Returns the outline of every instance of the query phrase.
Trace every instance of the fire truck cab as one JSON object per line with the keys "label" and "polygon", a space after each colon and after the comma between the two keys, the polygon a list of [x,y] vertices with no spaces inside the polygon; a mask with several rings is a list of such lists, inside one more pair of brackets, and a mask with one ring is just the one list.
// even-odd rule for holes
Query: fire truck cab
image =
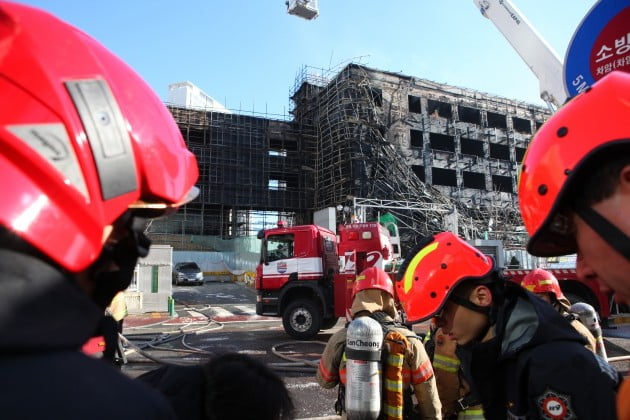
{"label": "fire truck cab", "polygon": [[345,315],[355,277],[365,268],[375,266],[392,270],[398,255],[398,246],[392,242],[389,230],[376,222],[339,225],[339,237],[332,231],[316,225],[286,226],[280,222],[277,228],[260,231],[257,237],[262,240],[260,261],[257,267],[255,285],[257,292],[256,313],[260,315],[282,317],[285,331],[293,337],[303,339],[312,337],[322,329],[330,328],[336,324],[338,318]]}

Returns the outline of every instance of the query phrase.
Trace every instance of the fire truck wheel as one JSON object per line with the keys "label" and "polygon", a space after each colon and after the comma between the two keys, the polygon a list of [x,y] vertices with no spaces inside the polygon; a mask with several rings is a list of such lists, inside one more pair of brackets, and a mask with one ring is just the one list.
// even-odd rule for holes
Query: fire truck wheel
{"label": "fire truck wheel", "polygon": [[308,339],[316,335],[320,330],[322,322],[322,315],[316,304],[312,301],[308,299],[300,299],[288,305],[283,315],[283,326],[286,332],[292,337],[299,339]]}
{"label": "fire truck wheel", "polygon": [[333,317],[331,318],[327,318],[323,320],[321,329],[322,328],[324,330],[329,329],[333,327],[337,324],[338,318],[339,317]]}

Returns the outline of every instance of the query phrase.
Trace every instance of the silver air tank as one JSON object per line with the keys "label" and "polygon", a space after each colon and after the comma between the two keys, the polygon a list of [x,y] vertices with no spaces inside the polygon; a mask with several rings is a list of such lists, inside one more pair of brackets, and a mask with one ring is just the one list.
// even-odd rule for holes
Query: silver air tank
{"label": "silver air tank", "polygon": [[593,335],[596,341],[596,353],[607,361],[607,355],[603,339],[602,331],[599,323],[599,319],[596,311],[591,305],[583,302],[577,302],[570,307],[570,311],[579,317],[580,322],[582,322]]}
{"label": "silver air tank", "polygon": [[348,325],[346,347],[346,399],[345,404],[348,420],[374,420],[378,418],[381,407],[381,348],[383,341],[383,331],[381,325],[375,320],[369,317],[359,317]]}

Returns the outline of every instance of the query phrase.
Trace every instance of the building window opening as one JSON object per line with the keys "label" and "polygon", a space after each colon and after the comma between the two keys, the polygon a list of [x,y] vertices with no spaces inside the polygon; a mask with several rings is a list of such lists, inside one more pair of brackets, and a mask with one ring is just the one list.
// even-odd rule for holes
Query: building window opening
{"label": "building window opening", "polygon": [[287,188],[287,182],[284,180],[274,179],[270,179],[268,183],[268,189],[270,190],[281,191],[285,191]]}
{"label": "building window opening", "polygon": [[422,148],[423,146],[423,132],[419,130],[410,129],[410,143],[411,147]]}
{"label": "building window opening", "polygon": [[492,175],[493,190],[496,191],[511,193],[514,193],[512,178],[507,176]]}
{"label": "building window opening", "polygon": [[410,95],[408,95],[408,102],[409,112],[412,113],[421,113],[421,98],[416,96]]}
{"label": "building window opening", "polygon": [[465,138],[461,137],[460,140],[461,153],[465,154],[478,156],[480,157],[484,157],[484,149],[482,141]]}
{"label": "building window opening", "polygon": [[447,135],[435,133],[430,133],[430,139],[431,149],[451,152],[455,152],[455,146],[454,137]]}
{"label": "building window opening", "polygon": [[459,121],[479,125],[480,121],[480,110],[463,106],[458,106]]}
{"label": "building window opening", "polygon": [[497,128],[506,130],[507,126],[506,115],[496,113],[488,111],[487,114],[488,127],[491,128]]}
{"label": "building window opening", "polygon": [[482,190],[486,190],[485,179],[485,175],[482,173],[473,172],[467,171],[463,171],[463,185],[465,188],[469,188]]}
{"label": "building window opening", "polygon": [[492,144],[491,142],[490,147],[490,158],[498,159],[503,160],[510,160],[509,146],[505,145],[497,144]]}
{"label": "building window opening", "polygon": [[531,134],[531,122],[532,121],[521,118],[516,117],[512,117],[512,119],[513,127],[514,131],[525,134]]}
{"label": "building window opening", "polygon": [[443,102],[429,99],[427,107],[428,107],[427,112],[430,116],[440,117],[450,119],[452,118],[452,114],[451,105],[448,103]]}
{"label": "building window opening", "polygon": [[433,167],[432,172],[433,184],[436,185],[450,186],[457,187],[457,182],[456,171],[451,169],[437,168]]}

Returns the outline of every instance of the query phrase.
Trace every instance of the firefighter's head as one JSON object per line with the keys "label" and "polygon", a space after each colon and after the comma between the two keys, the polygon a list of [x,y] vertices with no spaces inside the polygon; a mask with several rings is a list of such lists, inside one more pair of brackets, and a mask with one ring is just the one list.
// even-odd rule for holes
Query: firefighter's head
{"label": "firefighter's head", "polygon": [[354,283],[351,296],[352,304],[350,310],[353,317],[357,314],[362,311],[374,312],[379,311],[383,311],[395,319],[397,315],[394,296],[395,296],[393,283],[389,275],[382,269],[375,267],[371,267],[362,271],[357,277]]}
{"label": "firefighter's head", "polygon": [[187,149],[172,116],[152,90],[130,67],[85,33],[43,11],[19,4],[1,3],[0,8],[0,29],[2,40],[0,47],[0,89],[3,99],[0,103],[0,169],[3,198],[0,208],[0,248],[27,252],[54,265],[73,278],[101,304],[128,285],[137,257],[146,254],[149,245],[140,218],[167,215],[197,194],[194,185],[198,175],[196,159]]}
{"label": "firefighter's head", "polygon": [[521,286],[540,297],[544,300],[553,305],[560,304],[564,309],[568,310],[570,306],[569,302],[562,292],[558,281],[554,274],[544,269],[534,269],[524,276],[521,282]]}
{"label": "firefighter's head", "polygon": [[519,202],[524,223],[531,237],[528,246],[529,253],[540,256],[551,256],[578,253],[578,275],[584,278],[597,278],[608,287],[617,291],[617,296],[627,302],[630,298],[630,284],[627,280],[627,274],[630,270],[630,220],[627,216],[630,209],[630,108],[630,74],[615,71],[603,78],[582,94],[578,95],[552,116],[540,129],[529,146],[523,161],[519,184]]}
{"label": "firefighter's head", "polygon": [[410,259],[401,269],[401,274],[396,283],[396,292],[409,322],[415,323],[434,317],[438,327],[442,327],[445,332],[462,345],[479,338],[492,322],[491,311],[493,303],[497,300],[497,287],[502,281],[495,268],[494,260],[450,232],[444,232],[427,238],[410,253]]}

